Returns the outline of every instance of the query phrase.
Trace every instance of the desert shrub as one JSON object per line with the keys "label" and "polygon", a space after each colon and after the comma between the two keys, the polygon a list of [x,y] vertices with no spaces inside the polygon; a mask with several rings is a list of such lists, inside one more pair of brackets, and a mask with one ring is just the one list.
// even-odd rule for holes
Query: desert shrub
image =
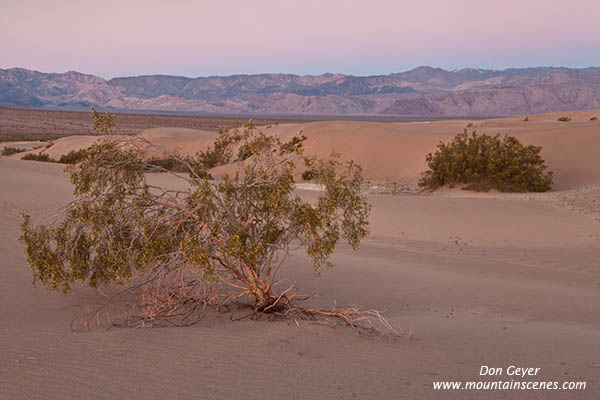
{"label": "desert shrub", "polygon": [[528,116],[527,118],[526,116],[523,120],[523,122],[528,122],[529,120]]}
{"label": "desert shrub", "polygon": [[113,114],[106,112],[103,114],[98,113],[92,106],[91,110],[93,118],[92,130],[100,134],[104,135],[108,135],[112,134],[115,126],[115,123]]}
{"label": "desert shrub", "polygon": [[20,158],[22,159],[20,160],[29,160],[33,161],[50,162],[56,162],[56,160],[52,159],[48,154],[44,153],[35,154],[33,153],[29,153]]}
{"label": "desert shrub", "polygon": [[[190,160],[206,170],[233,162],[239,162],[244,161],[266,149],[272,146],[274,138],[266,135],[258,131],[251,137],[241,135],[237,128],[232,129],[226,128],[218,130],[218,135],[213,145],[206,150],[198,153],[195,158],[191,158]],[[292,146],[299,143],[298,140],[305,140],[305,136],[301,135],[293,138],[287,145]],[[251,119],[248,124],[245,125],[245,129],[256,129]],[[237,156],[233,158],[234,149],[237,145]]]}
{"label": "desert shrub", "polygon": [[220,129],[213,145],[206,150],[198,153],[196,157],[196,160],[203,169],[207,170],[212,168],[230,163],[233,156],[232,144],[237,143],[240,139],[237,134],[238,134],[238,130]]}
{"label": "desert shrub", "polygon": [[65,164],[75,164],[80,162],[86,157],[87,153],[87,149],[83,149],[79,150],[73,150],[69,151],[69,153],[61,155],[61,156],[58,160],[52,159],[49,155],[45,153],[35,154],[32,153],[24,155],[21,159],[24,160],[28,160],[48,162],[53,162]]}
{"label": "desert shrub", "polygon": [[3,156],[8,156],[20,153],[25,151],[27,150],[22,148],[8,147],[4,147],[1,154]]}
{"label": "desert shrub", "polygon": [[467,125],[468,129],[470,127],[473,127],[474,124],[471,122],[470,121]]}
{"label": "desert shrub", "polygon": [[214,179],[212,175],[206,170],[201,168],[200,166],[193,164],[192,163],[192,168],[194,172],[189,175],[192,177],[196,177],[200,179],[212,180]]}
{"label": "desert shrub", "polygon": [[247,144],[244,144],[239,147],[236,161],[240,162],[246,160],[256,153],[255,149],[251,148],[251,146]]}
{"label": "desert shrub", "polygon": [[72,150],[70,151],[66,154],[61,155],[61,156],[58,161],[58,163],[69,164],[75,164],[80,162],[85,158],[87,154],[87,150],[85,149],[81,149],[79,150]]}
{"label": "desert shrub", "polygon": [[[216,182],[197,174],[193,166],[189,166],[190,177],[173,173],[174,178],[184,180],[185,189],[169,189],[148,185],[145,174],[152,165],[141,146],[125,145],[110,136],[89,148],[81,163],[67,167],[74,190],[75,200],[66,207],[63,219],[50,226],[33,224],[29,215],[24,214],[21,237],[34,280],[53,290],[68,293],[76,282],[84,282],[93,288],[114,282],[128,287],[111,298],[118,298],[124,293],[139,293],[136,318],[127,317],[125,324],[160,324],[166,320],[171,324],[188,324],[193,314],[208,304],[227,309],[236,299],[248,298],[256,313],[313,317],[317,316],[338,318],[351,325],[366,315],[354,309],[338,312],[299,308],[294,305],[298,298],[292,285],[282,289],[276,275],[293,248],[304,248],[317,274],[323,266],[333,266],[329,259],[339,240],[346,240],[354,250],[367,234],[370,206],[361,192],[363,179],[360,167],[353,162],[341,163],[338,157],[319,159],[305,155],[301,135],[286,141],[265,135],[250,124],[241,129],[225,130],[219,136],[212,151],[220,154],[212,160],[224,160],[233,151],[231,147],[240,143],[252,149],[252,156],[233,173]],[[316,201],[304,200],[294,192],[297,166],[312,170],[312,180],[325,188]],[[127,140],[141,140],[147,145],[146,139],[139,137]]]}
{"label": "desert shrub", "polygon": [[422,188],[433,190],[445,185],[452,187],[463,184],[463,189],[479,191],[487,191],[494,187],[503,192],[522,192],[526,191],[541,192],[549,190],[552,184],[552,172],[545,172],[547,167],[540,155],[541,146],[524,146],[515,137],[506,135],[501,140],[499,136],[478,135],[475,131],[469,136],[466,130],[462,133],[457,135],[447,144],[440,142],[435,153],[430,153],[425,157],[429,169],[422,175],[419,184]]}
{"label": "desert shrub", "polygon": [[312,170],[308,169],[305,169],[307,170],[304,170],[301,176],[303,180],[308,181],[310,181],[314,179],[315,178],[315,174]]}
{"label": "desert shrub", "polygon": [[162,157],[154,156],[147,161],[149,165],[148,169],[157,169],[153,167],[159,167],[158,172],[164,171],[181,172],[188,172],[188,168],[182,163],[175,159],[171,157],[167,156]]}
{"label": "desert shrub", "polygon": [[[173,172],[188,173],[192,176],[209,179],[213,179],[211,175],[204,168],[203,164],[192,157],[183,157],[176,153],[173,153],[161,156],[155,156],[150,158],[145,162],[147,163],[146,170],[148,172]],[[190,169],[194,171],[192,175]]]}
{"label": "desert shrub", "polygon": [[571,122],[572,119],[570,117],[566,117],[562,116],[564,117],[560,117],[559,116],[558,121],[563,122]]}
{"label": "desert shrub", "polygon": [[599,118],[595,117],[592,117],[591,116],[590,121],[595,121]]}

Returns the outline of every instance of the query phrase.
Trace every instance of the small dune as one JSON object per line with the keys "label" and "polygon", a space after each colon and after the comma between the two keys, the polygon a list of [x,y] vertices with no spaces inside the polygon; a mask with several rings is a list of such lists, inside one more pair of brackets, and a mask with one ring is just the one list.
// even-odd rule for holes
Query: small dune
{"label": "small dune", "polygon": [[[489,134],[513,135],[526,145],[533,144],[543,147],[542,156],[555,175],[554,189],[567,189],[600,183],[600,125],[599,121],[590,121],[591,116],[600,115],[600,111],[594,110],[528,116],[528,121],[524,122],[522,116],[478,121],[460,120],[437,121],[429,123],[417,122],[387,123],[347,121],[326,121],[292,124],[283,124],[265,129],[271,134],[286,138],[302,133],[307,136],[306,149],[310,154],[326,158],[333,151],[343,154],[344,159],[353,160],[362,166],[366,180],[376,182],[398,182],[415,184],[426,167],[425,154],[436,151],[436,145],[441,141],[447,141],[471,124],[468,130]],[[212,132],[183,128],[154,128],[143,131],[142,135],[156,144],[185,155],[193,155],[210,146],[216,135]],[[38,149],[33,152],[43,151],[56,159],[70,151],[88,147],[97,140],[97,136],[72,136],[58,139],[46,150]],[[573,120],[567,123],[558,121],[559,116],[567,115]],[[226,167],[215,170],[215,177],[232,169]]]}

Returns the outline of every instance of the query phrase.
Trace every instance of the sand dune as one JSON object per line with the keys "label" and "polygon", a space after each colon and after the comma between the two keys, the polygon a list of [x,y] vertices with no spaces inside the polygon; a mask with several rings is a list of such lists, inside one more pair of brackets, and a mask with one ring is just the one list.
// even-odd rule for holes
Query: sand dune
{"label": "sand dune", "polygon": [[[309,303],[321,307],[357,305],[383,310],[390,321],[408,334],[397,340],[365,338],[348,329],[327,327],[304,322],[230,321],[228,315],[212,316],[191,328],[94,331],[74,334],[68,327],[77,307],[100,295],[80,286],[67,298],[33,286],[19,237],[20,212],[31,212],[36,219],[52,213],[71,198],[72,190],[61,165],[0,158],[0,290],[2,297],[0,304],[0,386],[3,399],[159,398],[248,399],[302,398],[307,399],[594,399],[599,397],[600,331],[600,170],[598,166],[600,123],[589,122],[588,114],[573,112],[573,123],[555,122],[556,115],[532,116],[526,123],[517,118],[473,122],[479,131],[515,134],[525,142],[543,145],[546,159],[557,175],[557,190],[543,194],[478,194],[446,189],[433,194],[405,195],[368,194],[372,204],[371,233],[356,253],[342,245],[334,257],[337,267],[315,279],[310,263],[297,253],[281,272],[305,292],[317,294]],[[435,143],[460,131],[470,121],[448,121],[428,124],[387,124],[348,122],[324,122],[273,127],[275,133],[288,137],[301,129],[309,138],[307,150],[324,156],[333,148],[362,163],[369,179],[415,180],[424,166],[423,154],[434,149]],[[493,380],[477,375],[482,364],[505,368],[510,365],[542,368],[539,376],[525,381],[587,381],[586,391],[434,391],[433,381]],[[146,133],[167,146],[192,153],[210,144],[213,134],[160,128]],[[91,138],[57,140],[52,156],[95,140]],[[169,177],[162,173],[149,179],[168,184]],[[315,197],[319,192],[308,190],[301,195]]]}
{"label": "sand dune", "polygon": [[[529,117],[529,122],[523,122],[523,117],[519,117],[476,121],[460,120],[419,123],[327,122],[315,122],[306,124],[284,125],[273,128],[273,132],[287,137],[296,134],[301,130],[309,139],[306,146],[310,153],[325,157],[334,149],[348,159],[352,159],[363,166],[367,179],[381,181],[416,182],[422,172],[426,169],[425,154],[435,151],[438,141],[447,141],[466,127],[470,122],[474,125],[468,130],[493,135],[498,133],[514,135],[525,144],[535,144],[543,147],[542,154],[550,169],[555,172],[555,188],[560,189],[600,183],[600,163],[596,162],[600,157],[600,121],[588,121],[591,115],[600,115],[600,111],[584,111],[580,112],[549,114]],[[563,114],[572,117],[573,121],[568,123],[556,121]]]}
{"label": "sand dune", "polygon": [[[284,124],[272,127],[266,130],[272,134],[287,138],[302,132],[308,137],[306,148],[309,153],[319,156],[328,156],[334,150],[342,154],[345,159],[351,159],[363,166],[365,178],[375,182],[391,182],[416,183],[421,173],[426,169],[425,154],[435,151],[438,141],[447,141],[466,127],[470,122],[474,125],[468,129],[492,135],[497,133],[514,135],[525,144],[535,144],[543,147],[542,154],[549,167],[555,174],[555,189],[565,189],[600,183],[600,125],[600,121],[590,121],[591,116],[600,115],[600,111],[596,110],[528,116],[529,122],[524,122],[522,117],[516,117],[475,121],[462,120],[404,123],[387,123],[344,121],[326,121],[298,124]],[[188,155],[193,155],[209,146],[215,137],[215,133],[182,128],[155,128],[144,131],[143,135],[158,144]],[[91,136],[74,136],[57,139],[51,147],[44,151],[54,158],[59,158],[62,154],[91,145],[98,138]],[[556,120],[562,116],[572,117],[572,122],[560,122]],[[219,176],[220,170],[213,175]]]}
{"label": "sand dune", "polygon": [[[198,151],[206,149],[213,141],[216,134],[212,132],[203,131],[185,128],[154,128],[147,129],[140,135],[157,145],[186,154],[194,155]],[[102,136],[94,135],[77,135],[73,136],[68,136],[54,140],[49,147],[36,149],[28,152],[37,154],[42,153],[48,154],[52,159],[57,159],[71,151],[75,151],[87,148],[91,146],[103,138]],[[21,158],[25,153],[20,153],[11,158]],[[112,137],[119,139],[128,137],[121,135],[116,135]]]}

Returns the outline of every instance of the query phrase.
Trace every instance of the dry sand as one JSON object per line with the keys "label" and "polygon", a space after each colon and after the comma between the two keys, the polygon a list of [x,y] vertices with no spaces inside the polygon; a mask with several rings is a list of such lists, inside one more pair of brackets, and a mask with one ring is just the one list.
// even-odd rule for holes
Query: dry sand
{"label": "dry sand", "polygon": [[[583,115],[570,123],[555,122],[555,116],[532,116],[526,124],[519,118],[475,122],[478,131],[512,133],[525,141],[544,145],[544,155],[557,176],[557,190],[544,194],[474,194],[450,189],[430,195],[368,195],[373,205],[371,234],[356,253],[342,245],[334,257],[337,267],[316,279],[306,259],[298,253],[282,271],[304,291],[319,295],[310,301],[320,307],[354,305],[383,310],[388,319],[408,335],[396,340],[363,337],[346,328],[331,328],[313,324],[258,321],[230,322],[228,316],[209,318],[193,328],[116,330],[75,333],[68,328],[76,306],[84,304],[93,296],[83,287],[67,298],[31,286],[31,275],[17,237],[22,210],[37,216],[48,215],[70,199],[71,188],[60,165],[0,158],[0,290],[2,297],[0,304],[0,386],[2,399],[163,398],[246,399],[597,399],[600,393],[600,339],[600,162],[600,123],[593,124]],[[423,155],[439,140],[461,131],[466,120],[424,124],[385,124],[346,122],[324,122],[274,128],[286,135],[301,129],[310,137],[307,147],[314,152],[328,152],[328,145],[362,162],[370,179],[414,180],[423,167]],[[506,368],[511,365],[542,368],[537,377],[523,379],[531,381],[587,381],[586,391],[434,391],[433,381],[496,380],[477,376],[482,365]],[[167,144],[187,149],[190,138],[167,130]],[[316,191],[305,191],[304,196],[316,196]]]}
{"label": "dry sand", "polygon": [[[514,135],[525,144],[534,144],[543,147],[542,156],[547,162],[549,168],[555,172],[555,188],[560,189],[600,183],[600,121],[589,121],[590,116],[600,112],[580,111],[581,112],[560,113],[537,116],[530,116],[528,122],[523,122],[521,117],[476,121],[458,120],[448,121],[400,123],[352,122],[315,122],[304,124],[289,124],[271,128],[274,133],[287,137],[302,131],[308,138],[306,147],[309,152],[321,156],[328,156],[332,150],[341,153],[345,158],[354,160],[364,168],[366,178],[373,181],[391,181],[411,183],[417,182],[421,173],[426,169],[424,154],[435,151],[438,141],[447,141],[472,123],[468,130],[491,135],[500,134]],[[560,115],[569,115],[574,119],[568,123],[556,121]]]}
{"label": "dry sand", "polygon": [[[534,144],[543,147],[542,156],[555,174],[555,189],[575,188],[600,183],[600,120],[590,121],[591,116],[600,115],[599,111],[580,111],[529,116],[529,122],[524,122],[522,117],[517,117],[476,121],[460,120],[425,122],[399,122],[393,123],[342,121],[323,121],[272,126],[266,132],[286,138],[302,133],[308,137],[305,147],[309,153],[322,157],[329,156],[333,150],[342,154],[345,159],[351,159],[363,166],[366,179],[376,182],[398,182],[415,184],[426,167],[425,154],[435,151],[438,141],[447,141],[471,123],[469,130],[492,135],[496,133],[514,135],[525,144]],[[182,128],[156,128],[143,131],[144,137],[187,155],[193,155],[209,146],[215,136],[214,132]],[[81,135],[61,138],[54,141],[54,145],[43,151],[56,159],[71,150],[90,146],[98,137]],[[557,120],[561,116],[572,117],[572,122],[561,122]],[[17,154],[12,158],[20,158],[24,154]]]}

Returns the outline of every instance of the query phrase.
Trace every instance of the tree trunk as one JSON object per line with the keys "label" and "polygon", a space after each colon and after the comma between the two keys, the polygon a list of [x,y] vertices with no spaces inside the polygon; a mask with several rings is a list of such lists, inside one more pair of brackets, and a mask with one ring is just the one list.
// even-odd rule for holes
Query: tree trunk
{"label": "tree trunk", "polygon": [[[250,290],[251,294],[254,298],[255,302],[255,309],[261,312],[275,303],[276,297],[272,296],[270,289],[263,281],[258,278],[250,280]],[[270,309],[267,311],[274,311],[274,309]]]}

